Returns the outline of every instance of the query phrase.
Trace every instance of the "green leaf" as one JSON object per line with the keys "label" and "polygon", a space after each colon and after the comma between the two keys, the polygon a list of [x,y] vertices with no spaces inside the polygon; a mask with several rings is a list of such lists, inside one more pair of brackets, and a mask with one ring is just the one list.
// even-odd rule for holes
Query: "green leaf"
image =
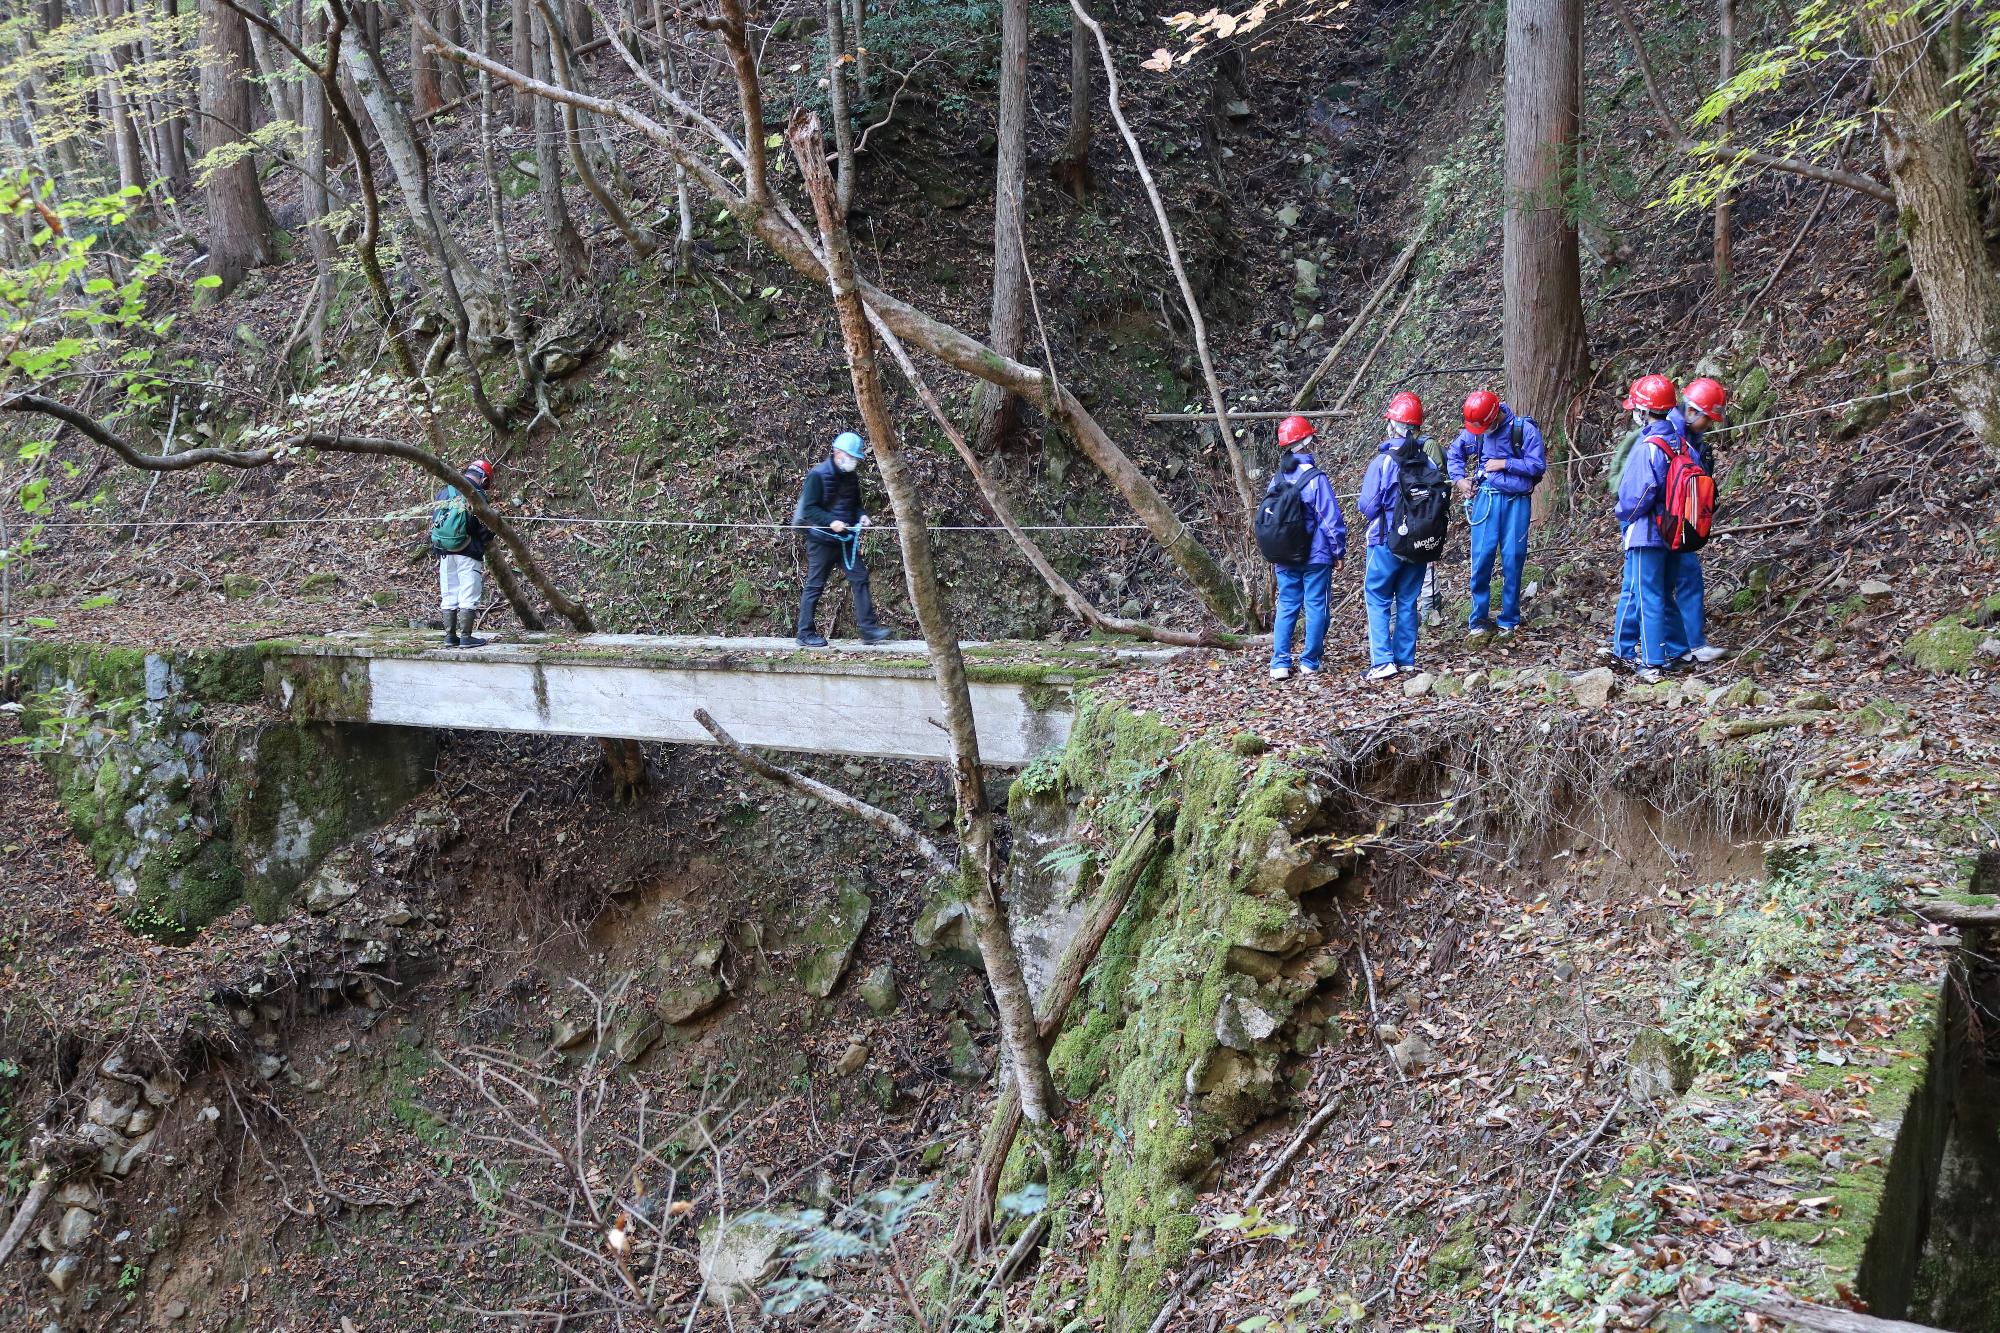
{"label": "green leaf", "polygon": [[33,627],[43,629],[55,629],[58,623],[54,618],[35,616],[25,617],[25,623]]}
{"label": "green leaf", "polygon": [[90,280],[85,286],[85,294],[93,295],[111,292],[115,289],[115,284],[108,278],[99,277]]}
{"label": "green leaf", "polygon": [[197,289],[208,289],[220,287],[223,283],[219,275],[205,275],[194,282],[193,286]]}

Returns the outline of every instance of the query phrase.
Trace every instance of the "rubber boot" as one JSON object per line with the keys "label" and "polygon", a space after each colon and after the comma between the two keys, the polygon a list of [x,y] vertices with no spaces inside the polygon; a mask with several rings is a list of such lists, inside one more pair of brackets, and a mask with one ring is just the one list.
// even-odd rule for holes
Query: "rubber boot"
{"label": "rubber boot", "polygon": [[457,629],[457,611],[450,608],[441,608],[441,615],[445,630],[444,647],[449,648],[455,648],[459,646],[459,641]]}
{"label": "rubber boot", "polygon": [[488,641],[474,636],[472,632],[476,611],[471,609],[464,609],[457,612],[459,631],[459,647],[474,648],[485,646]]}

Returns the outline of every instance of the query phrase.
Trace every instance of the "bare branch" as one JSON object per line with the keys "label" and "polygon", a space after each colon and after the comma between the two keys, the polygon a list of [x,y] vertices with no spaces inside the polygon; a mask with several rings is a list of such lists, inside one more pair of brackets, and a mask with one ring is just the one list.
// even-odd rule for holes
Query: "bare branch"
{"label": "bare branch", "polygon": [[918,850],[938,873],[951,873],[955,868],[934,843],[899,817],[799,772],[773,763],[740,743],[705,710],[697,708],[693,716],[739,763],[767,781],[811,797],[839,811],[870,825]]}

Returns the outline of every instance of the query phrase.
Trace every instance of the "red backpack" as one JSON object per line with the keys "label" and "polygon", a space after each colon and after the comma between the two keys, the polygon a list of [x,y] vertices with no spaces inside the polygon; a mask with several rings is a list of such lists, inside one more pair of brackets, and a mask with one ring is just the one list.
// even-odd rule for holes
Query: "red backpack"
{"label": "red backpack", "polygon": [[1653,519],[1669,550],[1691,552],[1700,549],[1710,538],[1716,503],[1716,484],[1684,442],[1653,435],[1650,440],[1668,455],[1669,463],[1662,489],[1660,511]]}

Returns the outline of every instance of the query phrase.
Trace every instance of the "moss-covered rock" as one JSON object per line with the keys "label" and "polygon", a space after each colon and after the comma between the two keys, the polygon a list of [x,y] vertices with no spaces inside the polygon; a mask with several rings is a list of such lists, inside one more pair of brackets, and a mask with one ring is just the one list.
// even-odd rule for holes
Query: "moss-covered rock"
{"label": "moss-covered rock", "polygon": [[1920,669],[1934,673],[1964,675],[1980,662],[1980,647],[1986,640],[2000,638],[2000,595],[1995,595],[1952,615],[1947,616],[1912,635],[1900,649],[1904,658]]}

